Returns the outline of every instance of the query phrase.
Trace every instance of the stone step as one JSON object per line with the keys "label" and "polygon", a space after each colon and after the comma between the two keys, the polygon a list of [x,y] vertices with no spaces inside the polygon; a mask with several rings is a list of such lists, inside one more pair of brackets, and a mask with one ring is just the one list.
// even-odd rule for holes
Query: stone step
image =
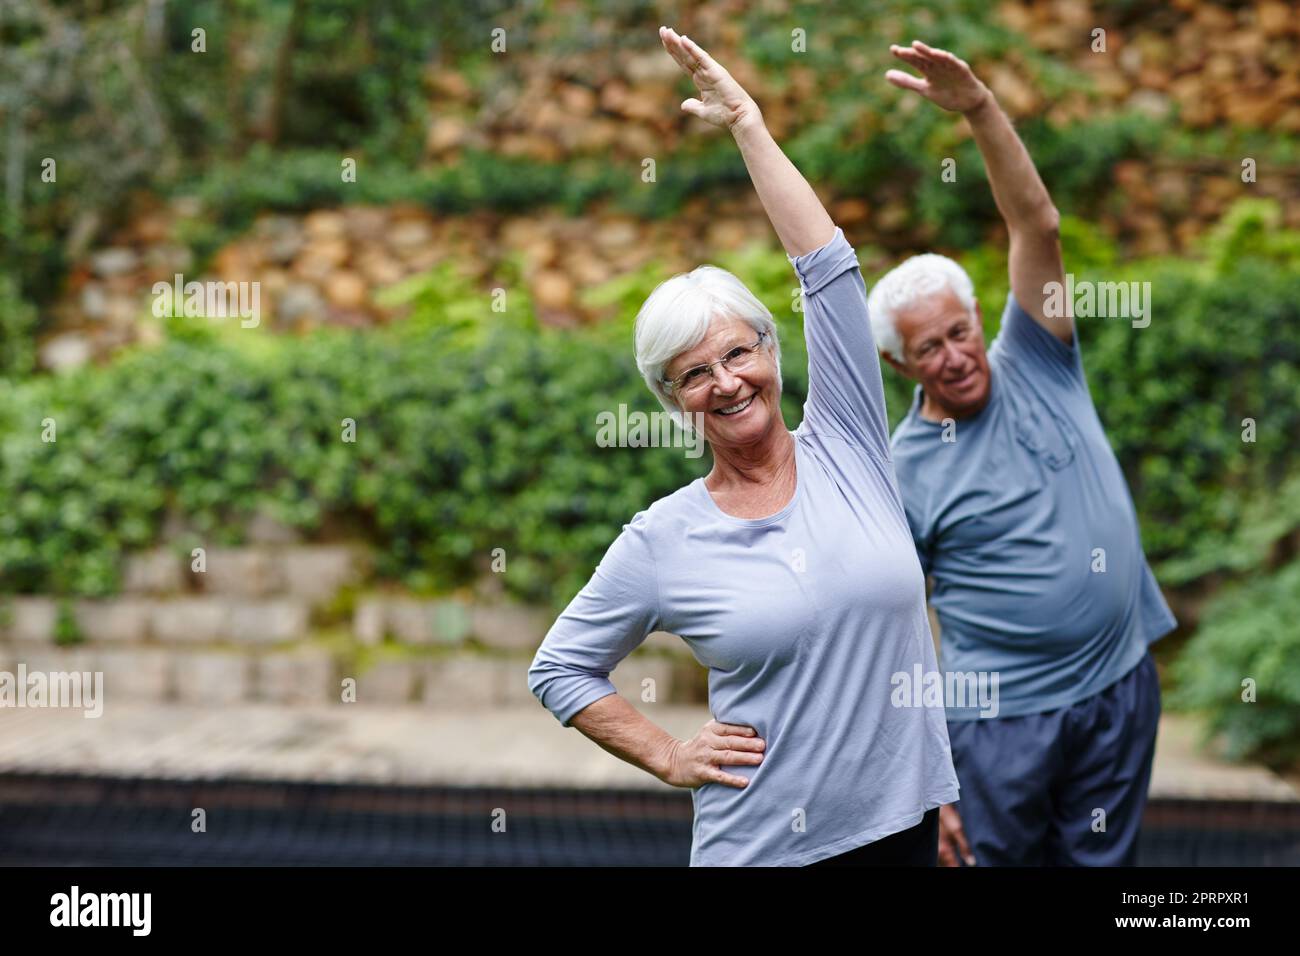
{"label": "stone step", "polygon": [[321,703],[338,698],[334,656],[316,647],[258,653],[225,649],[177,649],[150,647],[84,647],[0,648],[0,669],[17,676],[20,663],[28,673],[102,673],[104,705],[111,708],[115,703],[175,701],[209,705],[223,705],[258,700],[284,704]]}
{"label": "stone step", "polygon": [[195,558],[163,547],[132,555],[127,559],[123,577],[123,593],[129,595],[168,595],[197,590],[207,594],[252,597],[283,595],[301,598],[313,604],[323,603],[333,598],[340,588],[358,583],[364,577],[369,565],[369,551],[362,546],[349,544],[300,545],[289,544],[231,548],[212,547],[204,549],[201,572],[194,570]]}
{"label": "stone step", "polygon": [[[259,649],[224,646],[187,648],[148,646],[0,646],[0,670],[16,675],[20,663],[28,673],[102,672],[107,706],[116,701],[179,701],[219,706],[251,701],[268,701],[286,704],[329,703],[344,700],[344,681],[350,679],[356,702],[387,705],[419,704],[432,709],[540,705],[528,689],[527,676],[531,655],[490,655],[471,652],[380,659],[357,670],[344,654],[306,643],[285,649]],[[698,690],[698,664],[639,650],[624,660],[610,677],[619,693],[642,705],[664,702],[692,702]]]}
{"label": "stone step", "polygon": [[[310,602],[301,598],[278,597],[261,599],[197,596],[160,599],[133,597],[77,600],[71,604],[76,632],[89,643],[132,644],[145,642],[189,644],[222,641],[250,644],[274,644],[301,640],[307,636],[310,619]],[[0,637],[19,645],[48,645],[55,642],[58,631],[59,603],[52,598],[20,596],[7,601],[8,623],[0,627]]]}
{"label": "stone step", "polygon": [[401,596],[367,595],[357,600],[354,612],[353,631],[364,645],[378,645],[388,638],[407,645],[456,645],[472,637],[489,647],[502,650],[536,650],[554,620],[554,615],[544,610],[505,602],[487,604],[456,598],[421,599]]}

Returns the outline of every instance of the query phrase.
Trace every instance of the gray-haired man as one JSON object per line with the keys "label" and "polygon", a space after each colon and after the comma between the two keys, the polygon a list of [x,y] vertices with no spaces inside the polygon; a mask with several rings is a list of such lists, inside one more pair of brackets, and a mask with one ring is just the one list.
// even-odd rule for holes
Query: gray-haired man
{"label": "gray-haired man", "polygon": [[955,262],[933,254],[910,259],[882,278],[868,297],[871,319],[882,354],[896,369],[919,383],[912,408],[893,436],[892,454],[914,540],[933,587],[931,600],[940,620],[943,670],[973,682],[997,680],[997,717],[982,717],[979,707],[948,700],[948,727],[962,798],[941,813],[940,861],[944,863],[1113,865],[1134,863],[1160,708],[1158,680],[1147,646],[1176,626],[1144,557],[1132,497],[1089,397],[1072,316],[1045,309],[1048,288],[1064,280],[1056,210],[1024,146],[992,94],[961,59],[919,42],[890,50],[923,77],[892,69],[886,79],[966,117],[985,162],[995,199],[1009,231],[1010,292],[999,335],[986,352],[978,303],[969,278]]}

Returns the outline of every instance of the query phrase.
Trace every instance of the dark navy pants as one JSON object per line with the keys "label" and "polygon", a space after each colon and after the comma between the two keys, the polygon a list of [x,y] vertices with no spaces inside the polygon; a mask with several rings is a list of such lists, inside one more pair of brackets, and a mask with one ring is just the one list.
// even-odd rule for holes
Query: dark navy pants
{"label": "dark navy pants", "polygon": [[934,807],[923,814],[922,820],[911,828],[888,835],[884,838],[808,865],[810,867],[872,866],[901,866],[932,867],[937,865],[938,843],[938,823],[939,807]]}
{"label": "dark navy pants", "polygon": [[1133,865],[1150,776],[1161,704],[1155,663],[1148,652],[1131,672],[1097,694],[1068,707],[1033,715],[948,722],[948,731],[961,794],[956,806],[977,865],[1069,865],[1102,866]]}

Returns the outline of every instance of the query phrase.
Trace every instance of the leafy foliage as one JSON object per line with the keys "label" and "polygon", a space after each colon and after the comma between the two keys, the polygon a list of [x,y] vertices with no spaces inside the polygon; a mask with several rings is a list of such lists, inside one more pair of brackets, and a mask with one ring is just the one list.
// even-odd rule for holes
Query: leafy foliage
{"label": "leafy foliage", "polygon": [[[1300,561],[1295,561],[1274,574],[1258,576],[1218,597],[1207,610],[1200,628],[1173,663],[1172,672],[1177,685],[1169,700],[1172,707],[1198,710],[1208,715],[1207,732],[1221,736],[1230,757],[1258,757],[1281,768],[1300,760],[1300,627]],[[1245,700],[1247,679],[1254,682],[1254,701]]]}
{"label": "leafy foliage", "polygon": [[[106,593],[115,587],[121,553],[157,541],[169,510],[183,516],[199,536],[230,537],[259,506],[308,531],[342,523],[373,539],[382,556],[381,572],[432,591],[470,580],[491,548],[504,547],[511,560],[508,584],[523,597],[562,604],[581,584],[625,520],[707,468],[676,449],[597,448],[595,415],[604,410],[660,410],[637,374],[631,349],[631,318],[662,275],[648,267],[591,294],[618,314],[599,328],[565,331],[537,327],[524,292],[511,289],[509,313],[492,313],[489,296],[445,268],[392,291],[411,306],[408,320],[373,333],[322,332],[303,339],[279,339],[260,330],[212,331],[207,320],[169,319],[175,333],[161,348],[135,350],[109,366],[0,386],[0,497],[11,504],[0,515],[0,589]],[[1150,328],[1134,329],[1124,320],[1080,320],[1093,395],[1135,494],[1149,556],[1183,581],[1217,570],[1240,573],[1290,531],[1300,507],[1266,511],[1267,525],[1252,517],[1296,468],[1300,381],[1300,275],[1285,259],[1256,257],[1221,275],[1197,264],[1157,261],[1095,271],[1114,256],[1095,235],[1066,223],[1067,257],[1077,250],[1082,274],[1152,281],[1155,306]],[[790,265],[777,248],[758,245],[718,260],[744,279],[777,317],[782,339],[786,422],[797,425],[806,389],[806,360]],[[996,249],[966,257],[991,325],[1005,300],[1005,259]],[[887,372],[888,407],[896,423],[910,403],[912,384]],[[1257,418],[1257,442],[1242,442],[1241,418]],[[40,440],[46,418],[57,423],[57,442]],[[356,422],[356,443],[341,440],[344,418]]]}

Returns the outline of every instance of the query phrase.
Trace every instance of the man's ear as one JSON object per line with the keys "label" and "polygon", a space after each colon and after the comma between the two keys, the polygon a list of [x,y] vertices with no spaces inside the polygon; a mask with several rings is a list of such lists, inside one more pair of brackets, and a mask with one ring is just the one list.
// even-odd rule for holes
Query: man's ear
{"label": "man's ear", "polygon": [[889,351],[881,350],[880,355],[892,367],[901,374],[909,378],[913,377],[907,371],[906,367],[895,358]]}

